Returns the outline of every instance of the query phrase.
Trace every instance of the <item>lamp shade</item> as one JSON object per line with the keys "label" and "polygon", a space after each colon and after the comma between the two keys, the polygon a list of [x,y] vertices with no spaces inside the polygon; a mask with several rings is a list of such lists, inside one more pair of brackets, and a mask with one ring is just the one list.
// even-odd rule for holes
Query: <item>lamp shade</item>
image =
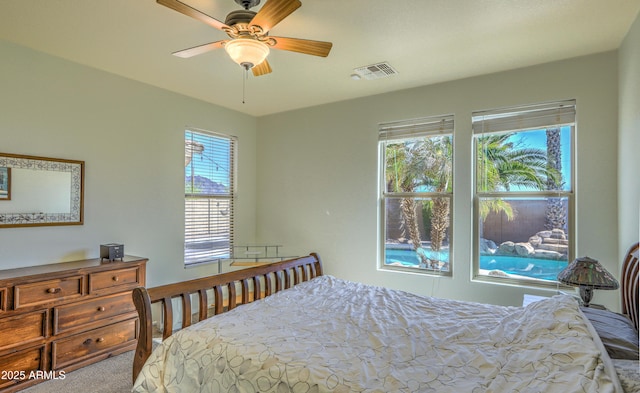
{"label": "lamp shade", "polygon": [[557,275],[557,280],[567,285],[576,286],[587,287],[594,289],[614,290],[619,288],[619,283],[597,260],[587,257],[584,257],[576,259]]}
{"label": "lamp shade", "polygon": [[264,43],[252,38],[244,38],[240,37],[227,42],[224,48],[233,61],[247,69],[249,69],[263,62],[269,53],[269,47]]}

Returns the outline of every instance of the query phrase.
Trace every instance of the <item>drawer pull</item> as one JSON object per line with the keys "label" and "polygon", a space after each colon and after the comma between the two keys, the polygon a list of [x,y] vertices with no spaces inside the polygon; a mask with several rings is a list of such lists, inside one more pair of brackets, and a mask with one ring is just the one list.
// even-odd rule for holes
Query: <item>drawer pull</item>
{"label": "drawer pull", "polygon": [[57,287],[59,288],[50,288],[46,291],[51,294],[55,294],[61,292],[61,288]]}
{"label": "drawer pull", "polygon": [[105,308],[102,306],[98,307],[97,310],[98,312],[102,312],[105,311]]}
{"label": "drawer pull", "polygon": [[113,278],[112,278],[114,282],[120,281],[119,280],[118,276],[113,276]]}
{"label": "drawer pull", "polygon": [[[93,341],[90,337],[83,342],[83,345],[88,345],[92,343]],[[98,343],[104,342],[105,339],[102,337],[98,338],[95,341]]]}

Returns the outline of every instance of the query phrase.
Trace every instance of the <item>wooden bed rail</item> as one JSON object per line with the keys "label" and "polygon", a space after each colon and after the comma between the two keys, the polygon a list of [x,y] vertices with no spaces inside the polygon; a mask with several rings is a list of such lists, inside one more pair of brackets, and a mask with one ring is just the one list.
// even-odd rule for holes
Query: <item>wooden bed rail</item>
{"label": "wooden bed rail", "polygon": [[639,243],[635,243],[628,251],[623,262],[621,277],[622,313],[631,319],[637,331],[639,329],[640,317],[639,313],[640,302],[639,293],[640,289],[639,274],[640,267],[639,254]]}
{"label": "wooden bed rail", "polygon": [[[133,378],[134,382],[152,350],[153,324],[151,308],[153,303],[159,303],[163,316],[163,341],[173,333],[174,315],[171,299],[179,299],[181,303],[181,329],[192,325],[192,311],[191,296],[195,294],[198,298],[198,321],[206,319],[210,311],[215,315],[228,311],[236,307],[259,299],[322,275],[322,264],[317,254],[313,253],[307,256],[264,265],[151,288],[135,288],[132,295],[140,320],[140,331],[133,364]],[[210,290],[213,294],[213,300],[207,295]]]}

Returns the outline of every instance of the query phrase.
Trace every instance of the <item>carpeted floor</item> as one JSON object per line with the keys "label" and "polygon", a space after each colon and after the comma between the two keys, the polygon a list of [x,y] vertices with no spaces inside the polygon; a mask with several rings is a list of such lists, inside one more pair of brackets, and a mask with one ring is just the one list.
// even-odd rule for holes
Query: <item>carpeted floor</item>
{"label": "carpeted floor", "polygon": [[21,391],[21,393],[130,393],[132,386],[132,366],[134,350],[119,355],[83,368],[67,373],[64,380],[53,380],[41,383]]}

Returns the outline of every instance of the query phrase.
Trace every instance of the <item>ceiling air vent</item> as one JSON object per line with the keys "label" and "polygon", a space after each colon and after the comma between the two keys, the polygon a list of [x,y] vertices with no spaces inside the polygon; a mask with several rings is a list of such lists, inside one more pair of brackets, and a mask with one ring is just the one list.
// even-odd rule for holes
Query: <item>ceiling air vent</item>
{"label": "ceiling air vent", "polygon": [[369,80],[378,79],[394,75],[398,73],[387,61],[379,63],[361,67],[354,69],[355,74],[365,79]]}

